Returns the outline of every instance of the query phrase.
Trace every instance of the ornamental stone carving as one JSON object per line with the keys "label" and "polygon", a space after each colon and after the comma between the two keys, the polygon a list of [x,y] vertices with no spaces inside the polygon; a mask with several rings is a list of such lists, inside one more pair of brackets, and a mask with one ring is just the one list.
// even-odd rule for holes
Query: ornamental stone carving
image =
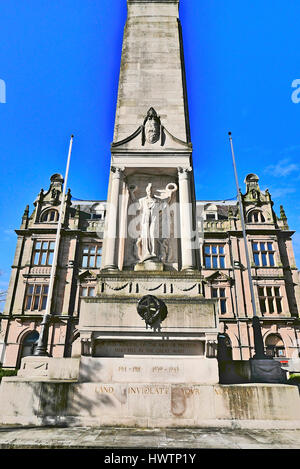
{"label": "ornamental stone carving", "polygon": [[183,167],[179,167],[177,168],[178,172],[178,176],[180,180],[188,179],[189,175],[189,174],[192,170],[192,168],[191,167],[181,168]]}
{"label": "ornamental stone carving", "polygon": [[112,166],[111,169],[111,170],[113,174],[112,178],[114,179],[112,180],[116,179],[120,179],[123,173],[124,169],[125,168],[116,167]]}
{"label": "ornamental stone carving", "polygon": [[155,110],[151,107],[148,112],[143,124],[143,131],[142,140],[144,145],[145,139],[148,143],[152,144],[157,143],[161,136],[161,130],[162,132],[160,119],[158,116]]}
{"label": "ornamental stone carving", "polygon": [[166,304],[163,301],[152,295],[146,295],[140,299],[137,305],[137,309],[138,313],[144,320],[147,326],[153,327],[157,324],[160,324],[166,318],[168,313]]}

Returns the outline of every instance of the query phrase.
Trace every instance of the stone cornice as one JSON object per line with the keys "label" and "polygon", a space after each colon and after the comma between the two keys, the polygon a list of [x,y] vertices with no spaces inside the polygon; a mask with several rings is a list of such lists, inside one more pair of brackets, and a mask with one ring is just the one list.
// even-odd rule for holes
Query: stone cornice
{"label": "stone cornice", "polygon": [[[275,317],[259,317],[260,322],[267,322],[265,323],[272,322],[270,323],[279,322],[285,322],[296,323],[295,325],[298,325],[297,320],[300,318],[288,316],[282,317],[277,317],[273,316]],[[240,322],[250,322],[252,321],[252,317],[225,317],[219,316],[219,321],[222,322],[228,322],[235,323],[239,321]]]}
{"label": "stone cornice", "polygon": [[[16,234],[19,235],[26,235],[30,236],[33,234],[45,234],[47,233],[52,234],[56,234],[57,230],[57,226],[56,228],[51,228],[45,227],[41,228],[35,227],[29,227],[26,229],[21,229],[15,230]],[[70,229],[62,228],[61,233],[61,235],[67,235],[74,234],[74,235],[83,233],[83,231],[78,229],[74,230]]]}
{"label": "stone cornice", "polygon": [[[33,320],[42,320],[44,313],[42,310],[39,315],[39,313],[27,314],[23,313],[18,313],[10,315],[1,314],[0,316],[0,320],[10,320],[14,319]],[[65,314],[67,315],[51,315],[51,320],[52,322],[56,322],[64,320],[69,320],[78,321],[78,316]]]}
{"label": "stone cornice", "polygon": [[[109,272],[100,272],[97,276],[98,280],[106,280],[108,279],[117,281],[119,280],[123,281],[125,277],[125,279],[138,280],[149,279],[153,279],[153,272],[142,272],[123,270],[125,271]],[[202,281],[204,277],[200,271],[185,272],[173,271],[164,271],[160,272],[158,270],[155,274],[155,278],[166,278],[169,280],[173,278],[175,280],[195,280]]]}
{"label": "stone cornice", "polygon": [[[296,232],[294,231],[281,230],[280,228],[271,228],[271,227],[268,229],[264,229],[246,228],[246,234],[253,234],[257,235],[272,234],[276,235],[281,234],[288,234],[286,235],[291,236]],[[239,235],[241,238],[243,235],[242,230],[236,229],[238,230],[229,230],[226,232],[230,235]]]}

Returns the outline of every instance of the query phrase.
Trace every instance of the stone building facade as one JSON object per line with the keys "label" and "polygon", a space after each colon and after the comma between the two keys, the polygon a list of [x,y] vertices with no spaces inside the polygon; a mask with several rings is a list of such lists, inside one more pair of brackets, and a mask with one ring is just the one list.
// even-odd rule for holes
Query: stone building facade
{"label": "stone building facade", "polygon": [[[127,221],[126,204],[138,185],[140,201],[151,181],[156,192],[174,192],[180,207],[180,235],[177,241],[173,231],[169,239],[161,235],[160,244],[161,256],[156,266],[168,272],[168,288],[172,290],[172,271],[180,273],[183,282],[193,276],[184,275],[185,270],[197,271],[195,284],[188,284],[183,290],[187,297],[189,290],[194,302],[196,297],[216,300],[219,332],[227,344],[228,356],[238,360],[246,360],[253,356],[252,309],[246,262],[246,255],[237,201],[195,201],[192,166],[192,146],[190,138],[182,39],[178,11],[178,0],[128,0],[128,20],[125,28],[112,157],[112,169],[107,200],[117,199],[122,191],[125,196],[120,204],[123,216],[119,225],[117,213],[110,210],[106,201],[83,201],[72,199],[71,192],[66,195],[64,214],[52,304],[48,343],[48,352],[54,357],[68,357],[81,355],[82,348],[78,327],[81,308],[88,298],[101,296],[103,289],[111,289],[111,295],[122,289],[130,296],[130,278],[141,275],[135,270],[147,267],[130,261],[136,246],[123,239]],[[300,356],[299,306],[299,277],[295,262],[292,243],[293,232],[289,228],[286,215],[282,207],[279,214],[275,214],[270,192],[260,190],[258,176],[249,173],[245,180],[246,187],[242,199],[256,300],[256,307],[261,320],[263,337],[267,352],[284,361]],[[59,174],[53,174],[47,191],[41,190],[34,202],[34,210],[25,209],[20,227],[17,231],[17,243],[6,303],[2,317],[0,339],[3,344],[0,359],[4,367],[18,368],[22,357],[32,354],[39,336],[42,318],[45,311],[59,210],[62,200],[63,177]],[[130,272],[124,286],[117,278],[115,287],[101,280],[101,271],[112,269]],[[192,229],[195,233],[193,251],[187,248]],[[186,200],[192,207],[191,213],[183,209]],[[145,294],[142,285],[135,285],[141,294]],[[155,279],[154,266],[148,276]],[[107,235],[106,226],[112,230],[112,235]]]}
{"label": "stone building facade", "polygon": [[[256,307],[261,320],[263,336],[267,352],[285,361],[299,356],[300,346],[299,315],[300,302],[299,291],[299,276],[294,257],[292,239],[294,232],[290,230],[285,213],[282,206],[278,217],[274,212],[272,199],[268,191],[262,192],[259,187],[258,178],[254,173],[246,176],[246,191],[242,196],[256,300]],[[34,203],[34,209],[31,214],[27,205],[17,235],[17,244],[7,298],[1,325],[1,337],[4,344],[1,360],[4,367],[18,367],[23,356],[32,353],[37,339],[46,302],[63,180],[62,175],[56,174],[51,177],[50,186],[47,192],[41,191]],[[202,290],[200,294],[207,298],[217,299],[221,334],[225,333],[234,359],[247,359],[253,356],[252,310],[246,263],[245,250],[237,201],[197,201],[197,220],[202,282]],[[54,357],[73,356],[79,353],[77,328],[81,304],[85,297],[94,297],[97,293],[97,278],[101,271],[102,249],[106,211],[106,201],[83,201],[73,200],[69,191],[67,198],[52,308],[53,312],[50,329],[48,350]]]}

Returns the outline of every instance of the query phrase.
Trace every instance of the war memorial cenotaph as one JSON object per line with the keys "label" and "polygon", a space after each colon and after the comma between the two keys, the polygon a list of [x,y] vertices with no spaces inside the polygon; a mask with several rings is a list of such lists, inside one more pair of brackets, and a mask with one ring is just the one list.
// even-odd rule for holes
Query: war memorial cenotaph
{"label": "war memorial cenotaph", "polygon": [[79,321],[80,349],[69,358],[34,356],[23,358],[17,377],[3,379],[1,386],[0,422],[21,424],[119,425],[151,427],[156,426],[226,426],[238,421],[243,425],[270,427],[300,427],[300,402],[297,387],[284,385],[258,384],[222,386],[219,382],[217,355],[217,340],[219,331],[217,301],[204,297],[200,264],[191,140],[190,136],[181,27],[178,15],[180,0],[127,0],[128,14],[124,35],[114,137],[111,147],[111,166],[101,272],[97,277],[97,296],[84,298]]}

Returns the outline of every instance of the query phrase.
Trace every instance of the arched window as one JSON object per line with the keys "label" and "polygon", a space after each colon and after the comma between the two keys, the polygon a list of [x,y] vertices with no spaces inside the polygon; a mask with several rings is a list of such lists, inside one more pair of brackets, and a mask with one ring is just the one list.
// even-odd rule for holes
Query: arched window
{"label": "arched window", "polygon": [[54,209],[52,209],[45,211],[42,215],[40,221],[43,222],[54,223],[58,221],[58,211]]}
{"label": "arched window", "polygon": [[278,334],[271,334],[266,337],[265,343],[266,349],[266,354],[269,356],[274,357],[278,357],[280,358],[285,357],[285,349],[283,341],[280,335]]}
{"label": "arched window", "polygon": [[218,334],[218,352],[217,354],[218,360],[223,361],[232,360],[232,346],[231,341],[229,337],[226,333]]}
{"label": "arched window", "polygon": [[247,222],[250,223],[261,223],[265,222],[265,220],[264,216],[261,211],[257,210],[254,210],[250,212],[247,217]]}
{"label": "arched window", "polygon": [[22,342],[20,355],[19,362],[21,362],[21,359],[27,356],[31,356],[34,355],[35,348],[36,348],[39,337],[39,333],[36,331],[31,331],[25,336]]}

